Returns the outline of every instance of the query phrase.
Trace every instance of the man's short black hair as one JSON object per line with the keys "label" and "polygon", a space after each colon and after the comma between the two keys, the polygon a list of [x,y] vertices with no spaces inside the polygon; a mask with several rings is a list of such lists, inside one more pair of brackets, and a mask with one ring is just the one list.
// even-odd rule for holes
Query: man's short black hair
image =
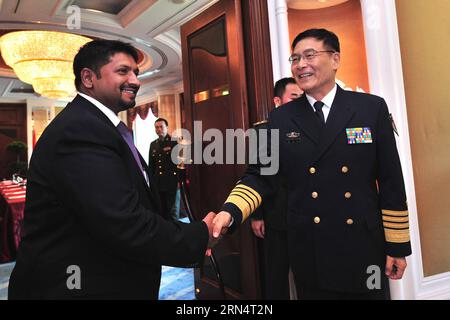
{"label": "man's short black hair", "polygon": [[298,42],[306,38],[314,38],[317,40],[323,41],[324,45],[327,49],[333,50],[336,52],[340,52],[340,47],[339,40],[336,34],[332,32],[325,29],[308,29],[299,34],[295,38],[292,43],[292,51],[293,51]]}
{"label": "man's short black hair", "polygon": [[155,124],[157,122],[163,121],[166,125],[167,127],[168,125],[168,121],[166,119],[162,118],[159,118],[155,120]]}
{"label": "man's short black hair", "polygon": [[290,77],[286,77],[279,80],[275,83],[274,90],[274,97],[277,97],[282,98],[286,89],[286,86],[289,84],[296,84],[296,82],[294,78]]}
{"label": "man's short black hair", "polygon": [[136,63],[138,62],[138,52],[131,44],[116,40],[102,40],[94,40],[81,47],[74,59],[73,65],[73,69],[75,76],[75,85],[77,90],[80,90],[81,84],[81,72],[83,68],[90,68],[96,75],[99,79],[101,77],[100,68],[109,63],[112,56],[117,53],[124,53],[132,56]]}

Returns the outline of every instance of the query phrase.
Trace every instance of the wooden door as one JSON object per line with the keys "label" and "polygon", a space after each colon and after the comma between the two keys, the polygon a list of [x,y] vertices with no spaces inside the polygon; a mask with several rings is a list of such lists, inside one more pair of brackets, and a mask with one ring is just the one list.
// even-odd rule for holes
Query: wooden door
{"label": "wooden door", "polygon": [[[18,141],[27,142],[26,117],[26,104],[0,104],[0,179],[5,178],[11,178],[10,166],[16,161],[16,155],[12,152],[6,150],[7,145],[13,141]],[[27,156],[26,153],[21,155],[21,161],[27,161]]]}
{"label": "wooden door", "polygon": [[[185,126],[193,135],[193,121],[201,121],[202,131],[212,128],[219,129],[223,134],[227,128],[241,128],[245,130],[249,128],[249,112],[247,102],[247,92],[245,58],[243,39],[241,0],[222,0],[181,27],[184,83],[184,106]],[[255,299],[260,297],[260,284],[257,257],[256,243],[247,220],[233,235],[227,235],[214,249],[225,284],[227,296],[232,298]],[[196,218],[201,219],[210,211],[218,212],[229,193],[245,169],[245,165],[229,164],[203,164],[189,165],[190,189],[190,199]],[[203,277],[196,279],[197,296],[201,299],[221,298],[216,277],[207,258],[205,264]],[[203,150],[211,142],[196,142],[201,143]],[[224,151],[224,163],[227,156]],[[193,137],[194,149],[196,141]]]}

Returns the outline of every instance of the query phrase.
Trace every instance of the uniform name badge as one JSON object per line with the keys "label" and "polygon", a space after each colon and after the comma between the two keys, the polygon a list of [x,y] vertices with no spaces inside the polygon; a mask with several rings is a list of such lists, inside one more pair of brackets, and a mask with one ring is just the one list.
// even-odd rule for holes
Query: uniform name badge
{"label": "uniform name badge", "polygon": [[347,140],[348,144],[359,144],[372,143],[372,136],[371,129],[368,127],[362,127],[358,128],[346,128],[346,130]]}

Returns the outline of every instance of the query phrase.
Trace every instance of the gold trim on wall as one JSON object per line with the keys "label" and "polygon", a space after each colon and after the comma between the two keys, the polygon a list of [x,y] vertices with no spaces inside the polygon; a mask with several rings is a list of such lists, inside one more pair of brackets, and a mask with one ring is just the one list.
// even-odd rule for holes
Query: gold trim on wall
{"label": "gold trim on wall", "polygon": [[229,86],[230,85],[226,84],[212,89],[211,90],[207,90],[195,93],[194,96],[194,103],[197,103],[205,101],[214,98],[224,96],[226,96],[230,94]]}

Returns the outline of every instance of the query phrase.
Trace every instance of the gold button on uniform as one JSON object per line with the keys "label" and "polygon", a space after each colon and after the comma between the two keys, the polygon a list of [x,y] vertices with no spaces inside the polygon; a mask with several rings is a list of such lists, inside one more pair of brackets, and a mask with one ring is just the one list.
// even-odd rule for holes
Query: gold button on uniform
{"label": "gold button on uniform", "polygon": [[161,175],[164,173],[160,172],[158,173]]}
{"label": "gold button on uniform", "polygon": [[316,170],[314,167],[310,167],[309,170],[310,173],[313,174],[317,171]]}
{"label": "gold button on uniform", "polygon": [[346,200],[347,199],[351,198],[352,194],[350,192],[346,192],[344,196],[345,196]]}
{"label": "gold button on uniform", "polygon": [[354,221],[351,219],[347,219],[346,223],[349,225],[352,225]]}
{"label": "gold button on uniform", "polygon": [[343,166],[341,169],[342,173],[347,173],[349,170],[350,169],[346,166]]}
{"label": "gold button on uniform", "polygon": [[319,224],[320,222],[320,217],[314,217],[314,223]]}
{"label": "gold button on uniform", "polygon": [[312,192],[311,197],[312,195],[312,198],[316,199],[318,197],[318,193],[316,192]]}
{"label": "gold button on uniform", "polygon": [[176,175],[176,172],[173,172],[174,175]]}

